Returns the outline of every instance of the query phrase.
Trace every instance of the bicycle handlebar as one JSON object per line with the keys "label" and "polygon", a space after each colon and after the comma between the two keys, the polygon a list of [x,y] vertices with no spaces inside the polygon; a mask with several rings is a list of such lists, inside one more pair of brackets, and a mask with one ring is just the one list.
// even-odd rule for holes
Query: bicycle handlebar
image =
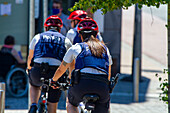
{"label": "bicycle handlebar", "polygon": [[[49,86],[52,86],[59,87],[57,88],[64,91],[68,89],[70,85],[70,83],[68,79],[64,82],[60,83],[59,81],[53,82],[52,83],[51,79],[47,79],[41,78],[41,81]],[[113,93],[112,92],[118,81],[119,75],[120,75],[118,72],[114,78],[113,76],[109,83],[109,87],[110,89],[109,93]]]}
{"label": "bicycle handlebar", "polygon": [[48,81],[49,82],[49,86],[59,87],[57,88],[64,91],[68,89],[70,85],[69,80],[67,80],[63,83],[64,82],[57,82],[59,81],[53,82],[52,81],[50,78]]}

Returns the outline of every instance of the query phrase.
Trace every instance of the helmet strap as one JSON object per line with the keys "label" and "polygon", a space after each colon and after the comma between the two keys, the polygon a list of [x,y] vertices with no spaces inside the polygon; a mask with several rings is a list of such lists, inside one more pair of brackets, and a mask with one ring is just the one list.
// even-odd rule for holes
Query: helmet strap
{"label": "helmet strap", "polygon": [[45,31],[48,31],[48,27],[45,27]]}

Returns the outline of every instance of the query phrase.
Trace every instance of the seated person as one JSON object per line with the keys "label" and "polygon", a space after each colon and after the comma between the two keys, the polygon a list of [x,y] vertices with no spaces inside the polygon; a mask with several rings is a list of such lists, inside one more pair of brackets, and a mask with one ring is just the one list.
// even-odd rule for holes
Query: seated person
{"label": "seated person", "polygon": [[19,64],[23,64],[26,63],[19,54],[14,48],[15,42],[15,40],[13,36],[8,35],[5,39],[4,41],[4,45],[2,46],[1,51],[3,53],[8,53],[12,54]]}
{"label": "seated person", "polygon": [[26,67],[26,62],[21,58],[19,54],[14,48],[15,40],[13,36],[7,36],[4,41],[4,45],[2,47],[0,51],[0,81],[6,80],[5,79],[7,74],[10,70],[12,65],[15,65],[15,67],[19,67],[25,69]]}

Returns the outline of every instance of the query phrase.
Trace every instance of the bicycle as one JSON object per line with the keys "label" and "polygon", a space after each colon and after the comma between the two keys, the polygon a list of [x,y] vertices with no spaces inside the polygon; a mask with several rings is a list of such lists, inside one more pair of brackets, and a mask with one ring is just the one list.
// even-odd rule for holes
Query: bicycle
{"label": "bicycle", "polygon": [[47,79],[42,78],[40,79],[43,84],[41,90],[41,94],[42,92],[41,97],[41,102],[38,103],[38,113],[48,113],[47,104],[47,100],[49,88],[49,80]]}
{"label": "bicycle", "polygon": [[[87,94],[83,96],[83,102],[80,103],[78,107],[79,107],[80,110],[78,111],[81,113],[91,113],[95,108],[95,103],[99,100],[99,96],[95,94]],[[109,93],[113,93],[112,92],[118,81],[119,75],[121,74],[117,73],[115,77],[112,77],[109,83],[109,90],[110,88]]]}
{"label": "bicycle", "polygon": [[69,85],[69,83],[67,80],[65,83],[61,83],[57,82],[55,84],[51,84],[51,79],[46,79],[42,78],[40,79],[43,84],[41,89],[41,93],[42,93],[40,98],[41,100],[38,104],[38,113],[48,113],[48,107],[47,109],[48,102],[47,104],[48,95],[49,87],[51,86],[55,86],[59,87],[60,90],[64,90],[64,91],[68,89]]}

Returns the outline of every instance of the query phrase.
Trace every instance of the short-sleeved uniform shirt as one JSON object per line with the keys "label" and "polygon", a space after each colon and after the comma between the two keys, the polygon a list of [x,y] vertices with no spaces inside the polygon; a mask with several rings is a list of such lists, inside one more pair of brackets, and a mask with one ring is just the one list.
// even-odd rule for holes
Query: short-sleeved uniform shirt
{"label": "short-sleeved uniform shirt", "polygon": [[[56,70],[61,63],[61,61],[55,58],[45,57],[41,58],[43,57],[38,57],[36,58],[35,56],[34,61],[36,63],[42,64],[40,63],[45,62],[49,64],[50,65],[50,69],[47,73],[43,74],[41,72],[42,69],[41,66],[38,66],[34,65],[32,69],[31,67],[31,71],[29,75],[28,74],[30,84],[37,87],[41,86],[43,84],[40,80],[41,76],[42,77],[46,79],[52,78]],[[47,101],[53,103],[54,103],[58,102],[61,95],[61,90],[57,89],[52,89],[54,88],[50,87],[49,86],[48,97]],[[31,50],[35,50],[36,43],[37,45],[39,41],[41,37],[40,38],[40,34],[38,34],[34,36],[29,46],[30,51]],[[65,38],[65,45],[64,45],[67,51],[72,45],[69,39],[67,38]],[[63,35],[59,33],[58,32],[58,37],[63,37]],[[54,30],[53,32],[55,32]]]}
{"label": "short-sleeved uniform shirt", "polygon": [[62,33],[65,37],[67,33],[71,28],[71,24],[70,20],[66,19],[69,17],[63,13],[62,13],[60,17],[63,22],[63,27],[61,29],[61,35]]}
{"label": "short-sleeved uniform shirt", "polygon": [[[73,46],[69,48],[65,55],[63,59],[65,62],[70,63],[75,59],[76,59],[79,54],[81,53],[82,49],[79,43],[78,43],[74,45],[71,45]],[[105,74],[105,73],[96,69],[90,68],[85,68],[81,69],[81,72],[95,74]],[[109,65],[112,65],[112,60],[108,47],[107,49],[107,53],[109,60]]]}

